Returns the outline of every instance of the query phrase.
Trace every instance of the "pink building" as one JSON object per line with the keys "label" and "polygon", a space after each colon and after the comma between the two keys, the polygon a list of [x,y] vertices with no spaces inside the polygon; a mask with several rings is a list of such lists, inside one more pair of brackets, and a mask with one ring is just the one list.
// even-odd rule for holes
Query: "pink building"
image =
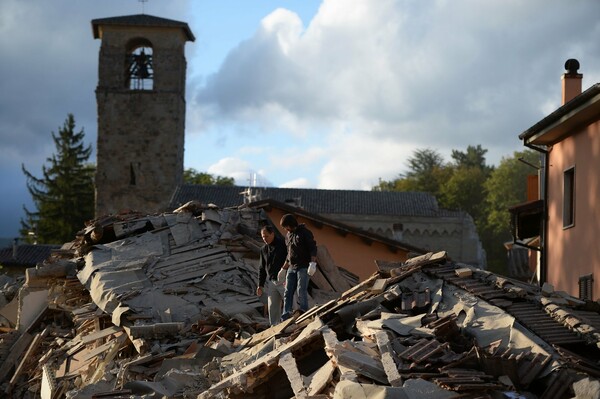
{"label": "pink building", "polygon": [[553,285],[555,290],[562,290],[582,299],[596,300],[600,298],[600,206],[597,202],[600,198],[600,84],[596,84],[582,93],[582,75],[578,73],[579,65],[578,60],[570,59],[565,64],[566,71],[562,77],[562,106],[519,135],[526,147],[539,151],[541,155],[540,186],[541,201],[521,205],[511,209],[513,216],[513,234],[518,242],[527,242],[527,238],[534,237],[536,228],[540,238],[531,249],[539,248],[538,278],[541,283],[547,282]]}

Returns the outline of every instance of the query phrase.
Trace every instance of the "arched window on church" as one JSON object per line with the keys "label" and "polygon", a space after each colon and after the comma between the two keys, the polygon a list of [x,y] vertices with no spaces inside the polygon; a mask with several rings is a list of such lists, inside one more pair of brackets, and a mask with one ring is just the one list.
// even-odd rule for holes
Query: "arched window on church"
{"label": "arched window on church", "polygon": [[127,76],[126,83],[127,87],[131,90],[152,90],[154,81],[153,58],[153,52],[151,44],[148,40],[143,39],[139,39],[134,41],[130,44],[127,59],[127,65],[126,72]]}

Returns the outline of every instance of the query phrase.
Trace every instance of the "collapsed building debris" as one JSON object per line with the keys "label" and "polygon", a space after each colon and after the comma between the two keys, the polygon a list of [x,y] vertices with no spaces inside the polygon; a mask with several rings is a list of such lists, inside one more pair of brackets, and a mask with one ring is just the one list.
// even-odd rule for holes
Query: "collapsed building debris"
{"label": "collapsed building debris", "polygon": [[93,221],[72,243],[67,243],[40,267],[27,270],[26,279],[17,296],[0,311],[6,320],[0,332],[0,388],[9,398],[126,398],[137,397],[200,398],[409,398],[424,397],[447,398],[537,397],[542,398],[594,397],[600,376],[600,315],[597,303],[577,299],[548,287],[536,287],[451,261],[444,252],[430,253],[401,262],[378,262],[379,270],[362,283],[334,263],[324,246],[319,247],[319,272],[311,280],[310,310],[270,328],[264,315],[264,303],[255,295],[260,225],[269,222],[262,212],[251,208],[227,209],[189,204],[172,213],[151,216],[133,213],[110,216]]}

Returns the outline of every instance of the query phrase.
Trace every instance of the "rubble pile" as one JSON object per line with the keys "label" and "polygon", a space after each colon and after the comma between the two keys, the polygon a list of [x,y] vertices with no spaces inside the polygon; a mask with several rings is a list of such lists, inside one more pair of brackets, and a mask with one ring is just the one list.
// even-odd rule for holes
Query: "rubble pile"
{"label": "rubble pile", "polygon": [[[542,298],[539,288],[500,277],[488,272],[453,263],[442,252],[416,257],[394,268],[386,261],[386,268],[345,293],[338,299],[312,309],[288,324],[274,327],[248,340],[236,352],[214,360],[204,368],[212,385],[198,398],[336,398],[510,398],[593,398],[600,394],[599,334],[596,303],[584,303],[563,293],[550,293]],[[530,304],[541,313],[519,314],[519,320],[506,311],[512,307]],[[569,326],[554,314],[558,305],[569,318],[579,313],[580,318]],[[545,335],[545,339],[534,333],[534,328]],[[579,310],[572,308],[568,302],[579,305]],[[587,324],[592,319],[596,327]]]}
{"label": "rubble pile", "polygon": [[[183,363],[197,363],[197,354],[189,355],[190,346],[200,345],[198,350],[213,357],[230,353],[234,342],[268,328],[268,321],[265,315],[265,298],[256,297],[261,226],[269,222],[262,211],[248,208],[224,209],[190,203],[171,213],[147,216],[133,212],[103,217],[93,221],[73,241],[64,245],[40,266],[26,270],[25,282],[16,295],[12,284],[10,300],[0,311],[4,321],[0,337],[0,390],[13,397],[90,397],[100,392],[120,390],[130,382],[164,377],[157,371],[172,358],[185,355],[189,359]],[[311,283],[309,302],[312,306],[334,298],[358,281],[356,276],[334,265],[325,247],[319,248],[319,260],[324,265]],[[202,387],[202,375],[197,370],[184,379],[186,384]],[[179,387],[181,383],[170,382],[172,386]]]}
{"label": "rubble pile", "polygon": [[25,283],[0,312],[5,319],[0,331],[0,389],[7,397],[22,398],[331,398],[591,398],[600,393],[600,315],[597,303],[581,301],[546,285],[543,289],[451,261],[444,252],[430,253],[401,262],[376,262],[380,270],[363,282],[336,265],[322,244],[318,254],[319,271],[310,279],[310,310],[269,328],[262,299],[255,296],[260,227],[269,221],[261,211],[250,208],[224,209],[190,203],[172,213],[157,215],[130,213],[108,216],[91,222],[75,241],[66,244],[41,266],[27,270]]}

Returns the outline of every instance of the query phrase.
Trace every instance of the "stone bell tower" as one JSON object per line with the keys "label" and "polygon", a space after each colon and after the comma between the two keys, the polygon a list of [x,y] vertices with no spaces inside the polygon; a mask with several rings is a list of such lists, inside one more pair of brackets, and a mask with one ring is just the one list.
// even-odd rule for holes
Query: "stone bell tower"
{"label": "stone bell tower", "polygon": [[99,76],[96,91],[98,126],[96,188],[96,217],[129,209],[150,213],[164,211],[176,187],[182,183],[184,147],[186,62],[184,48],[186,42],[196,40],[187,23],[141,14],[92,20],[93,37],[101,40],[99,59]]}

